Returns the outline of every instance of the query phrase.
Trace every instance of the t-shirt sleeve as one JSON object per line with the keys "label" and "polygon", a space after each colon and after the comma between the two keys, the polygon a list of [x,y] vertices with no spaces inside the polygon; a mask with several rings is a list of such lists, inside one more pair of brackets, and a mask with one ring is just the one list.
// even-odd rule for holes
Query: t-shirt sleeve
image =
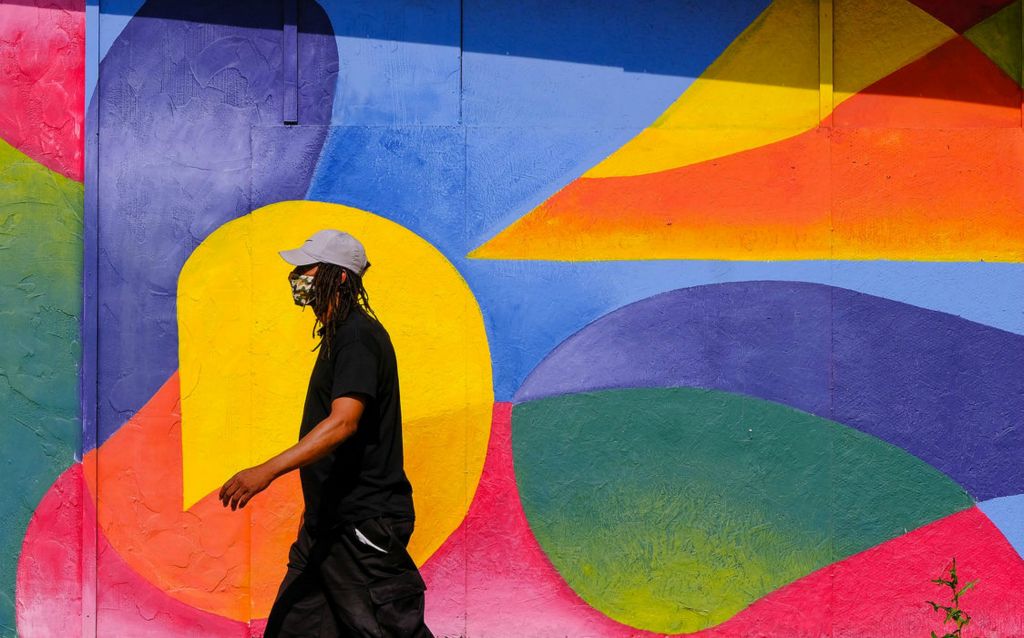
{"label": "t-shirt sleeve", "polygon": [[331,394],[332,400],[345,395],[353,393],[363,394],[372,399],[376,399],[377,393],[379,356],[371,345],[360,339],[356,339],[343,344],[337,352],[334,367]]}

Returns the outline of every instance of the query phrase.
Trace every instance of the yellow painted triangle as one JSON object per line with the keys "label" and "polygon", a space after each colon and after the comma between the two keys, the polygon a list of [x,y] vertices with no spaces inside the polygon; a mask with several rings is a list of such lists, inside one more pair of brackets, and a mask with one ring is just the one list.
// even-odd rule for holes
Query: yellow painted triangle
{"label": "yellow painted triangle", "polygon": [[[834,0],[834,31],[823,33],[819,26],[819,3],[813,0],[775,0],[651,126],[586,173],[583,177],[604,177],[646,174],[693,164],[776,142],[816,126],[834,107],[853,94],[916,59],[957,35],[952,29],[906,0]],[[819,105],[819,38],[834,36],[834,95],[832,107]]]}
{"label": "yellow painted triangle", "polygon": [[973,43],[1006,73],[1018,83],[1022,82],[1021,65],[1022,43],[1021,39],[1022,21],[1020,0],[1018,0],[965,32],[964,36]]}

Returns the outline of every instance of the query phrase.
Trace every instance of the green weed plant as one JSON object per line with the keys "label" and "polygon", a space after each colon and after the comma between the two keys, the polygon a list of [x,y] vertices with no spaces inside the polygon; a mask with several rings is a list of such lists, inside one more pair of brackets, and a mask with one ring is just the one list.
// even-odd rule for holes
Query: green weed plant
{"label": "green weed plant", "polygon": [[944,632],[948,623],[954,623],[957,628],[953,631],[939,635],[935,631],[931,631],[931,638],[965,638],[962,631],[971,621],[970,615],[960,607],[960,597],[979,581],[974,580],[961,587],[959,581],[956,565],[956,560],[954,556],[948,570],[948,577],[944,574],[938,578],[930,581],[948,589],[951,597],[951,605],[941,605],[933,601],[925,601],[936,611],[944,614],[942,624]]}

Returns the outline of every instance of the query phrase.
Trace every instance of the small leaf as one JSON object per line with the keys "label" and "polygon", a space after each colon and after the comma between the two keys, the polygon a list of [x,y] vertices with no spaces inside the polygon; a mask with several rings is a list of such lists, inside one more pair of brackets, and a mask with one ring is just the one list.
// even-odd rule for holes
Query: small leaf
{"label": "small leaf", "polygon": [[975,579],[963,587],[956,595],[958,597],[973,587],[979,580]]}

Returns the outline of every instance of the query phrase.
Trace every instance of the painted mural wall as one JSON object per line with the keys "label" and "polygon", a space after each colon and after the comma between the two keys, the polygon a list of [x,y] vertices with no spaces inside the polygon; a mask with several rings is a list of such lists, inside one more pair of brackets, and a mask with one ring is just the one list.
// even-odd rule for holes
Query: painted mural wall
{"label": "painted mural wall", "polygon": [[[68,596],[68,610],[76,615],[59,620],[63,627],[78,621],[81,597],[82,497],[80,483],[61,479],[80,465],[82,432],[79,375],[83,347],[80,328],[82,313],[85,40],[84,0],[48,0],[44,2],[6,2],[0,5],[0,464],[3,488],[0,498],[0,636],[16,636],[16,617],[20,635],[43,635],[33,628],[33,597]],[[61,529],[53,540],[58,544],[41,553],[31,551],[38,528]],[[40,584],[29,597],[18,595],[27,579]]]}
{"label": "painted mural wall", "polygon": [[0,433],[8,488],[0,498],[0,636],[260,636],[298,527],[302,501],[297,474],[281,478],[242,510],[224,509],[215,494],[227,478],[295,443],[312,356],[311,314],[294,307],[278,253],[326,226],[351,231],[368,246],[370,300],[395,340],[402,380],[407,468],[415,490],[417,526],[410,548],[427,581],[427,622],[438,636],[920,637],[942,625],[927,602],[944,596],[934,582],[955,556],[962,580],[978,582],[963,598],[971,637],[1024,637],[1024,128],[1021,0],[781,0],[598,2],[350,0],[17,2],[0,4],[0,300]]}

